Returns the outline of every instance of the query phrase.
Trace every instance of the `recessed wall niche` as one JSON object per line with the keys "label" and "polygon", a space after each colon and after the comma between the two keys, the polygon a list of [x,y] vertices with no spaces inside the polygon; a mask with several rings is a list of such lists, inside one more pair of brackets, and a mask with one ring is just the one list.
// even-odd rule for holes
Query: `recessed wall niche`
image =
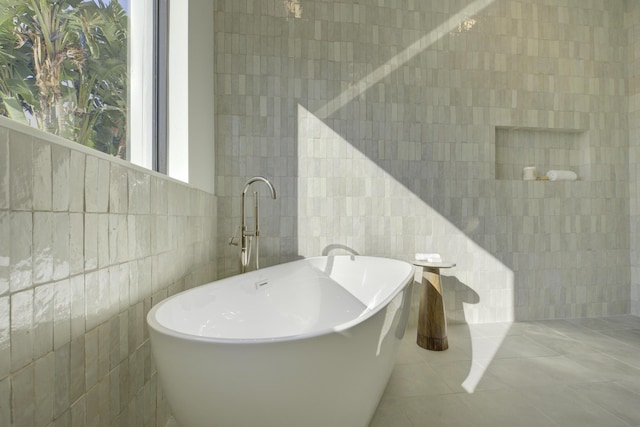
{"label": "recessed wall niche", "polygon": [[548,170],[571,170],[577,173],[579,180],[590,180],[590,153],[588,132],[583,130],[568,130],[529,128],[496,127],[495,134],[496,180],[523,180],[523,167],[536,166],[539,176],[544,176]]}

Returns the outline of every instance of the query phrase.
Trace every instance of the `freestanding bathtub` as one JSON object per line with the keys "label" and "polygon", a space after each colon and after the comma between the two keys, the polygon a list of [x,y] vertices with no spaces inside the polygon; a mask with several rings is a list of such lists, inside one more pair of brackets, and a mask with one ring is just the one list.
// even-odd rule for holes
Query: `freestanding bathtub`
{"label": "freestanding bathtub", "polygon": [[392,259],[358,256],[329,256],[296,261],[243,274],[200,286],[173,296],[154,306],[147,316],[153,353],[164,390],[177,422],[182,427],[251,426],[319,426],[361,427],[369,424],[391,374],[398,345],[403,336],[409,311],[413,270],[412,264]]}

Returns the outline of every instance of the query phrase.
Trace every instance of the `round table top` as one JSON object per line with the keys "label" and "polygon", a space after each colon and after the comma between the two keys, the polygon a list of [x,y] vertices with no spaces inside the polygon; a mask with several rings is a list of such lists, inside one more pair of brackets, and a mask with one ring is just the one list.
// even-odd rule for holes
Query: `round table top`
{"label": "round table top", "polygon": [[452,262],[447,261],[433,262],[422,260],[413,260],[412,263],[417,266],[423,267],[436,268],[451,268],[456,266],[456,264]]}

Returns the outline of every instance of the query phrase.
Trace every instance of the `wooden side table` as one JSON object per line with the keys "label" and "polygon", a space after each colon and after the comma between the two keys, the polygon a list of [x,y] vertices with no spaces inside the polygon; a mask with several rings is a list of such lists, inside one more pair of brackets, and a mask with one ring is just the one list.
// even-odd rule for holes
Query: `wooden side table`
{"label": "wooden side table", "polygon": [[447,327],[444,304],[441,285],[440,270],[455,267],[456,263],[446,262],[433,262],[414,260],[413,264],[422,268],[422,282],[423,286],[420,300],[418,324],[417,337],[417,344],[421,347],[429,350],[442,351],[448,349]]}

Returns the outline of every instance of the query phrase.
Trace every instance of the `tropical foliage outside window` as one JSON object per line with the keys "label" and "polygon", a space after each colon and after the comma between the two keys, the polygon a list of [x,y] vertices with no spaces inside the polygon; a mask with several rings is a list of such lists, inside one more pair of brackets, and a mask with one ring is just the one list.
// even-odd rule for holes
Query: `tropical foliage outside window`
{"label": "tropical foliage outside window", "polygon": [[127,1],[105,0],[0,0],[0,114],[112,155],[125,158],[127,134],[127,90],[128,20],[127,13],[123,6]]}

